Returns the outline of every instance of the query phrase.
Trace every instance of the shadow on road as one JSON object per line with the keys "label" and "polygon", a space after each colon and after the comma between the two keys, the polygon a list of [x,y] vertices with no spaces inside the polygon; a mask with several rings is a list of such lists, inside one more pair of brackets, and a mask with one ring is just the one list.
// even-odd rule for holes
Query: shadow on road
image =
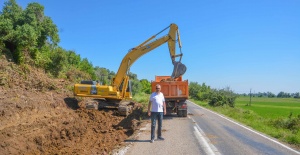
{"label": "shadow on road", "polygon": [[[164,115],[163,120],[169,120],[173,119],[174,116],[171,116],[167,115],[169,116],[165,116]],[[150,118],[150,120],[151,120],[151,119]]]}
{"label": "shadow on road", "polygon": [[177,114],[173,113],[172,114],[164,115],[163,119],[169,120],[172,119],[176,118],[180,118]]}
{"label": "shadow on road", "polygon": [[[164,115],[163,118],[163,120],[171,120],[175,118],[186,118],[184,117],[180,117],[176,115],[178,114],[167,114],[169,115]],[[144,120],[150,120],[151,122],[151,117],[147,116],[146,116]]]}
{"label": "shadow on road", "polygon": [[150,142],[150,140],[126,140],[123,142]]}

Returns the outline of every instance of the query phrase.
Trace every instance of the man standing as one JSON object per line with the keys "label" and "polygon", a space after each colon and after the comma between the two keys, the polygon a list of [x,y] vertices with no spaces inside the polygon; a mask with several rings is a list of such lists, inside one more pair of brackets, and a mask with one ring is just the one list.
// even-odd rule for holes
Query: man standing
{"label": "man standing", "polygon": [[[154,141],[155,136],[155,132],[156,120],[158,120],[158,125],[157,138],[160,140],[164,140],[164,139],[161,135],[162,125],[163,115],[166,115],[166,105],[164,96],[162,92],[159,91],[161,91],[161,87],[158,83],[158,85],[156,85],[156,91],[151,94],[148,106],[148,115],[151,116],[151,141],[149,142],[153,143]],[[150,112],[150,107],[152,107],[151,111]]]}

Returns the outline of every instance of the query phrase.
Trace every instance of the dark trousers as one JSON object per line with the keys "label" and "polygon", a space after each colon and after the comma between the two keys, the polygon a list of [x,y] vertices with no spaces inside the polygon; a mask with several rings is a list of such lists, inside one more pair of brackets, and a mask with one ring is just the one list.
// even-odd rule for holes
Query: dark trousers
{"label": "dark trousers", "polygon": [[155,136],[155,130],[156,124],[156,120],[158,120],[158,127],[157,136],[160,137],[161,137],[162,124],[163,116],[163,112],[151,112],[151,140],[154,140]]}

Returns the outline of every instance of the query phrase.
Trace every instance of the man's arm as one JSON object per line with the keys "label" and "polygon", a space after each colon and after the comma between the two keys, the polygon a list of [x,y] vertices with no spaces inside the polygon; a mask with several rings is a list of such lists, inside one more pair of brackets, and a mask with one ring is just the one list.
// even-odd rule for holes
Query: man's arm
{"label": "man's arm", "polygon": [[164,100],[163,104],[164,110],[164,115],[166,115],[166,104]]}
{"label": "man's arm", "polygon": [[152,101],[149,101],[148,108],[148,116],[151,116],[151,113],[150,108],[152,103],[150,102]]}

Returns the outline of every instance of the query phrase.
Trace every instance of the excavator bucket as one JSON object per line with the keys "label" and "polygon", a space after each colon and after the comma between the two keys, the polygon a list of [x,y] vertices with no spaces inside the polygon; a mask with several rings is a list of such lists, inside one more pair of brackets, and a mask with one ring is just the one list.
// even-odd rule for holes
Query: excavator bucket
{"label": "excavator bucket", "polygon": [[179,77],[185,73],[187,68],[186,67],[185,65],[178,61],[179,62],[176,61],[173,63],[174,67],[173,72],[171,76],[174,80],[175,79]]}

